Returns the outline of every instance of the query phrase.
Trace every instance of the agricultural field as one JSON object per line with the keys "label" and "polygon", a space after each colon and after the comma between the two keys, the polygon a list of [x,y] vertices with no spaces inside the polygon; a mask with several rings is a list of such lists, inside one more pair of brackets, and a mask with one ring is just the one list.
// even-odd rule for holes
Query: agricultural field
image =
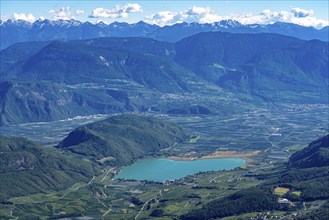
{"label": "agricultural field", "polygon": [[248,170],[238,168],[232,171],[214,172],[207,172],[183,178],[174,182],[162,184],[150,181],[120,180],[113,179],[114,173],[113,168],[108,170],[104,170],[103,174],[94,178],[87,183],[78,183],[65,190],[57,192],[48,192],[44,194],[38,194],[27,196],[12,198],[9,201],[13,204],[1,204],[1,213],[13,218],[20,217],[19,219],[38,216],[42,219],[48,219],[47,216],[52,216],[53,218],[64,217],[72,217],[87,216],[93,219],[124,219],[142,219],[151,215],[153,211],[159,209],[163,210],[163,215],[169,218],[186,213],[191,210],[201,206],[211,200],[220,198],[231,194],[235,192],[239,189],[246,188],[257,185],[262,182],[251,177],[244,176]]}
{"label": "agricultural field", "polygon": [[[11,198],[8,204],[1,204],[0,216],[10,219],[25,219],[38,216],[42,219],[46,219],[50,216],[55,219],[67,217],[74,220],[82,216],[92,219],[142,219],[161,214],[163,219],[171,219],[176,216],[185,214],[192,210],[200,208],[207,202],[230,195],[241,189],[252,187],[260,184],[264,181],[254,178],[258,175],[265,175],[275,172],[283,161],[287,159],[292,153],[302,148],[311,141],[329,132],[327,121],[328,106],[319,105],[311,106],[287,106],[282,110],[275,109],[271,111],[262,109],[240,115],[222,116],[217,115],[207,116],[197,116],[146,114],[161,118],[178,124],[194,135],[190,140],[167,149],[168,155],[195,152],[200,156],[209,154],[215,151],[260,152],[247,159],[247,165],[230,171],[206,172],[186,177],[177,181],[163,184],[149,181],[119,180],[113,178],[118,168],[110,167],[103,167],[103,174],[93,178],[87,183],[80,182],[67,189],[58,192],[50,191],[34,195]],[[8,136],[25,136],[50,146],[55,145],[73,129],[81,125],[108,117],[108,115],[96,115],[44,123],[35,123],[5,126],[1,126],[1,134]],[[282,195],[287,191],[282,188],[275,193]],[[295,191],[291,193],[299,196],[301,192]],[[252,216],[262,215],[253,212]],[[313,204],[305,204],[311,208]],[[272,215],[280,215],[283,213],[276,213]],[[304,205],[297,203],[298,207]]]}
{"label": "agricultural field", "polygon": [[[328,133],[329,131],[328,123],[329,117],[328,113],[329,109],[328,105],[292,105],[281,106],[271,110],[261,109],[236,115],[232,114],[228,116],[219,115],[201,116],[173,115],[149,113],[145,113],[145,115],[158,117],[176,123],[195,136],[186,143],[176,145],[176,151],[200,151],[208,153],[217,150],[272,150],[273,158],[286,158],[291,154],[286,151],[292,147],[297,147],[304,146],[308,143]],[[75,128],[84,124],[103,119],[111,115],[91,115],[89,116],[81,116],[73,118],[51,122],[31,123],[15,125],[1,126],[0,129],[1,134],[5,136],[16,136],[27,137],[32,140],[44,143],[57,143],[61,140],[71,131]]]}
{"label": "agricultural field", "polygon": [[289,190],[289,188],[281,187],[277,187],[274,189],[274,193],[277,195],[282,196],[288,192]]}
{"label": "agricultural field", "polygon": [[329,131],[328,122],[328,106],[323,105],[297,106],[287,106],[279,110],[272,110],[272,111],[260,109],[256,111],[234,116],[227,117],[217,116],[209,116],[181,117],[167,116],[168,119],[177,123],[200,137],[196,140],[177,145],[177,150],[181,150],[205,152],[211,152],[217,150],[245,150],[249,151],[258,150],[268,150],[270,156],[274,159],[287,159],[290,155],[289,149],[299,149],[311,141],[328,133]]}

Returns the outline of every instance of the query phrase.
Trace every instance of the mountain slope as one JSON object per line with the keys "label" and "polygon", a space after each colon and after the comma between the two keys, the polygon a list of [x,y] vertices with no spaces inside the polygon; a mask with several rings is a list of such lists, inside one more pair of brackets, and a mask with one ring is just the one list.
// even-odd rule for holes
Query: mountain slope
{"label": "mountain slope", "polygon": [[[177,92],[188,91],[186,80],[195,78],[194,74],[174,62],[165,56],[166,52],[171,54],[169,46],[166,44],[159,43],[149,39],[142,41],[138,38],[130,40],[140,47],[134,51],[127,46],[122,48],[117,47],[121,45],[117,42],[125,43],[127,39],[101,40],[94,40],[95,44],[90,44],[83,41],[78,42],[66,43],[56,41],[48,44],[36,53],[27,55],[23,58],[17,57],[18,62],[13,63],[8,61],[2,65],[1,72],[3,80],[15,78],[21,80],[45,80],[72,84],[83,83],[103,83],[109,80],[127,80],[136,82],[146,87],[164,92]],[[141,48],[138,42],[144,42],[145,49]],[[0,52],[6,54],[9,49]],[[118,46],[113,47],[113,42]],[[157,48],[163,48],[162,52]],[[150,43],[150,45],[146,44],[146,41]],[[153,55],[158,53],[159,56]]]}
{"label": "mountain slope", "polygon": [[307,147],[302,150],[295,153],[290,157],[289,162],[289,166],[293,168],[301,168],[318,167],[329,166],[329,135],[326,136],[315,141],[311,143]]}
{"label": "mountain slope", "polygon": [[251,58],[259,53],[268,52],[279,51],[284,49],[288,49],[289,46],[299,46],[306,41],[303,41],[298,39],[275,34],[234,34],[226,32],[207,32],[194,35],[186,38],[176,43],[176,53],[175,60],[179,63],[190,68],[212,64],[214,63],[228,67],[235,67],[244,64]]}
{"label": "mountain slope", "polygon": [[[136,103],[128,97],[128,92],[101,88],[96,89],[91,86],[72,87],[52,82],[30,82],[4,81],[0,83],[0,125],[26,122],[60,120],[60,119],[83,115],[97,114],[101,113],[106,114],[117,112],[131,111],[137,109],[138,107]],[[144,98],[137,99],[139,105],[144,104]]]}
{"label": "mountain slope", "polygon": [[119,49],[139,53],[167,57],[171,57],[175,55],[175,47],[173,43],[164,42],[148,38],[136,37],[103,37],[101,38],[97,38],[85,40],[80,40],[70,41],[70,43],[83,44],[114,50],[118,50]]}
{"label": "mountain slope", "polygon": [[289,159],[288,165],[286,170],[278,175],[278,177],[271,181],[278,185],[282,185],[286,184],[289,188],[301,191],[300,198],[306,201],[312,201],[322,199],[329,199],[329,153],[328,149],[329,143],[329,135],[321,138],[317,140],[310,143],[309,146],[293,154]]}
{"label": "mountain slope", "polygon": [[127,114],[114,116],[102,121],[91,123],[76,129],[69,134],[63,141],[59,143],[58,148],[63,149],[86,156],[90,156],[99,160],[103,158],[110,158],[109,163],[115,165],[126,165],[136,159],[145,156],[155,154],[161,149],[170,147],[176,142],[180,142],[184,140],[189,136],[179,127],[175,125],[158,119]]}
{"label": "mountain slope", "polygon": [[[209,32],[195,35],[187,38],[175,44],[164,43],[150,39],[134,38],[113,38],[95,39],[87,41],[77,41],[65,43],[59,42],[52,42],[36,52],[25,55],[12,55],[2,63],[1,74],[5,80],[14,78],[18,79],[47,80],[72,84],[88,82],[100,83],[115,79],[132,81],[148,88],[171,93],[191,91],[190,82],[198,82],[202,78],[221,87],[234,92],[238,91],[254,95],[275,101],[281,98],[293,99],[308,102],[326,102],[329,82],[328,71],[328,43],[315,40],[311,41],[305,41],[290,37],[274,34],[238,34]],[[14,53],[12,47],[2,51],[3,57]],[[288,92],[286,96],[282,96],[284,92]],[[280,94],[275,94],[276,90]]]}
{"label": "mountain slope", "polygon": [[77,182],[84,181],[88,181],[99,171],[89,162],[83,161],[57,152],[48,148],[39,145],[24,138],[16,138],[0,137],[0,150],[1,154],[0,165],[0,197],[1,199],[35,193],[44,192],[48,190],[56,190],[63,189]]}
{"label": "mountain slope", "polygon": [[176,44],[176,52],[175,61],[191,70],[204,79],[214,83],[223,88],[233,91],[245,92],[262,98],[268,101],[287,101],[316,103],[317,102],[328,102],[329,83],[328,68],[328,43],[315,40],[309,41],[305,41],[290,37],[274,34],[245,34],[215,33],[210,32],[206,33],[202,33],[186,38]]}
{"label": "mountain slope", "polygon": [[204,205],[203,204],[203,208],[194,210],[187,214],[181,216],[180,219],[187,220],[192,220],[215,219],[222,218],[228,216],[239,215],[245,213],[259,212],[279,209],[281,207],[277,202],[277,197],[267,188],[258,188],[254,187],[242,190],[241,190],[228,197],[218,200],[214,200]]}

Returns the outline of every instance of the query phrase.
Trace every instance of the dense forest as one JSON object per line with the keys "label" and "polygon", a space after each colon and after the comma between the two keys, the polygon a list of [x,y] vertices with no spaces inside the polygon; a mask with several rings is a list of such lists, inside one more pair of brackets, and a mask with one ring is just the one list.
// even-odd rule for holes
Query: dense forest
{"label": "dense forest", "polygon": [[152,155],[156,153],[161,149],[173,146],[176,142],[180,142],[188,138],[188,134],[181,128],[174,124],[150,117],[144,117],[131,114],[122,114],[124,115],[113,116],[107,119],[89,124],[79,127],[70,133],[63,141],[59,143],[58,148],[67,150],[73,153],[90,157],[97,160],[101,160],[112,165],[126,165],[130,163],[134,160],[148,155]]}
{"label": "dense forest", "polygon": [[42,192],[46,192],[48,190],[59,190],[67,188],[77,182],[88,181],[99,172],[99,168],[90,162],[72,157],[72,156],[62,154],[53,149],[42,146],[25,138],[14,138],[0,137],[0,150],[1,154],[0,165],[0,197],[3,201],[7,198]]}
{"label": "dense forest", "polygon": [[282,208],[277,201],[277,196],[273,194],[271,188],[256,188],[256,187],[240,191],[226,198],[218,200],[213,201],[203,206],[201,209],[193,211],[190,213],[181,217],[181,219],[186,220],[210,219],[215,218],[221,218],[226,216],[237,215],[244,213],[253,212],[257,212],[267,210],[267,211],[276,210]]}

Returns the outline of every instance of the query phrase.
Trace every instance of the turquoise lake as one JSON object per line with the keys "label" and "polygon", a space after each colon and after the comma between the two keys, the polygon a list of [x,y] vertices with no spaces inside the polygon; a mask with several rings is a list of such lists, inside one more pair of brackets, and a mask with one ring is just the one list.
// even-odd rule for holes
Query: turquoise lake
{"label": "turquoise lake", "polygon": [[115,178],[131,179],[142,180],[162,181],[179,179],[180,178],[197,173],[201,171],[217,171],[227,169],[225,170],[233,169],[240,166],[245,164],[245,160],[238,158],[227,158],[209,159],[205,159],[189,161],[177,161],[168,159],[160,158],[154,159],[146,159],[140,160],[131,165],[122,168],[118,175]]}

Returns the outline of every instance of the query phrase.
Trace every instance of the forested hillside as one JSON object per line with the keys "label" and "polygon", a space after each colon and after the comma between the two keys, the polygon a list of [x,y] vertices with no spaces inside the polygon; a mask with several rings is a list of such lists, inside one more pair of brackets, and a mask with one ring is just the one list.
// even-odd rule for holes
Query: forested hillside
{"label": "forested hillside", "polygon": [[162,121],[155,118],[138,116],[131,114],[124,114],[122,115],[114,116],[107,119],[89,124],[79,127],[70,133],[63,141],[59,143],[58,148],[67,150],[74,153],[94,158],[98,160],[104,159],[107,163],[115,165],[126,165],[139,158],[156,154],[159,150],[173,146],[177,142],[181,142],[188,138],[188,134],[181,128],[174,124]]}
{"label": "forested hillside", "polygon": [[0,150],[1,154],[0,165],[0,197],[2,200],[7,198],[49,191],[50,190],[58,190],[67,188],[77,182],[88,181],[99,172],[99,168],[96,167],[90,162],[75,158],[71,156],[60,153],[52,149],[47,148],[31,141],[25,138],[4,137],[0,137]]}

